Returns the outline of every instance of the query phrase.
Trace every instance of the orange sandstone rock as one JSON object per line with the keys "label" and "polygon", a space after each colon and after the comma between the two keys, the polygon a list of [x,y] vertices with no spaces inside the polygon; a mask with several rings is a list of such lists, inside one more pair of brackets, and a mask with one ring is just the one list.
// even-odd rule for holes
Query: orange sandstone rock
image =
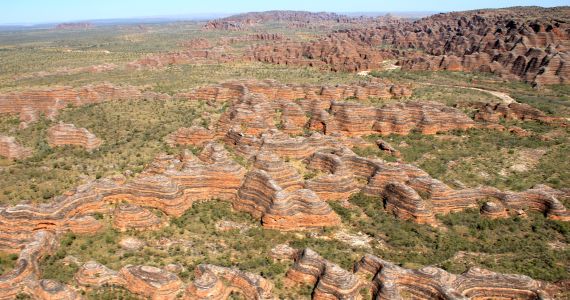
{"label": "orange sandstone rock", "polygon": [[78,128],[72,124],[68,124],[60,123],[57,125],[53,126],[48,129],[48,142],[51,147],[54,147],[66,145],[70,145],[79,146],[84,148],[89,151],[96,149],[101,145],[102,141],[93,134],[84,128]]}

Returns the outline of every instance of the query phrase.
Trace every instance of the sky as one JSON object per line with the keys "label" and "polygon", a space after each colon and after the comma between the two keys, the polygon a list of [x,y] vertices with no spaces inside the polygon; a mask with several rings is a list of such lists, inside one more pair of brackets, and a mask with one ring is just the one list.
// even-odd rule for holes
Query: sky
{"label": "sky", "polygon": [[539,1],[519,0],[478,0],[474,1],[460,0],[399,0],[395,1],[375,0],[230,0],[162,0],[158,1],[146,0],[0,0],[0,24],[32,24],[69,21],[142,17],[154,17],[191,15],[221,13],[227,14],[254,11],[277,10],[295,10],[341,12],[441,12],[467,10],[472,9],[535,5],[547,7],[565,5],[569,4],[568,0],[543,0]]}

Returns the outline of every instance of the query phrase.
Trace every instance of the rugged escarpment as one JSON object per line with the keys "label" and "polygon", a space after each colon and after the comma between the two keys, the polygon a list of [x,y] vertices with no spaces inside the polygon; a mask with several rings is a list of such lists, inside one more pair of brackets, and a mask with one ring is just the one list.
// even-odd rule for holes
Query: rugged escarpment
{"label": "rugged escarpment", "polygon": [[98,138],[93,134],[84,128],[78,128],[73,124],[67,124],[60,122],[60,123],[49,128],[47,132],[47,138],[48,142],[51,147],[55,147],[67,145],[79,146],[84,148],[89,151],[99,148],[102,143],[101,139]]}

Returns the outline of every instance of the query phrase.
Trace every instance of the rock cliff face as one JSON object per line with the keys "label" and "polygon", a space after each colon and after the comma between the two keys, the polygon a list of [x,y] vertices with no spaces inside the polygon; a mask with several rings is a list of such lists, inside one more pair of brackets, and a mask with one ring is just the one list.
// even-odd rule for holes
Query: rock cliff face
{"label": "rock cliff face", "polygon": [[0,135],[0,156],[9,159],[24,159],[32,155],[32,150],[18,144],[14,137]]}
{"label": "rock cliff face", "polygon": [[93,134],[84,128],[78,128],[72,124],[68,124],[60,123],[54,126],[53,126],[48,129],[47,134],[48,143],[51,147],[55,147],[67,145],[70,145],[82,147],[89,151],[97,149],[103,142]]}

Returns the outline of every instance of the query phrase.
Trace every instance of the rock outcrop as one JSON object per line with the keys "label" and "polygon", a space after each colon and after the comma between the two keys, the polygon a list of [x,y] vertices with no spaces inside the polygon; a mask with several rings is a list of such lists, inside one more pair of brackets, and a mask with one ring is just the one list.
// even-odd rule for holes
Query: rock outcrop
{"label": "rock outcrop", "polygon": [[132,292],[154,300],[159,300],[176,299],[177,296],[183,285],[182,281],[174,274],[159,268],[148,266],[137,266],[127,265],[118,272],[125,282],[125,287]]}
{"label": "rock outcrop", "polygon": [[[0,299],[15,299],[18,294],[22,293],[32,295],[37,293],[44,294],[49,299],[57,299],[57,290],[61,290],[60,299],[74,299],[69,297],[68,289],[52,282],[45,282],[41,283],[38,279],[40,275],[39,270],[39,260],[55,248],[56,241],[52,233],[40,230],[41,231],[34,232],[23,248],[19,248],[19,256],[13,269],[0,275]],[[60,289],[53,290],[49,287],[57,286],[63,287]],[[2,236],[2,241],[6,238]],[[51,294],[55,296],[50,298]]]}
{"label": "rock outcrop", "polygon": [[0,94],[0,114],[18,114],[23,122],[30,122],[38,119],[41,113],[49,118],[55,117],[60,110],[72,105],[76,107],[89,104],[120,100],[151,99],[167,99],[171,96],[150,92],[144,92],[141,88],[130,86],[115,86],[111,84],[105,83],[104,84],[90,85],[79,88],[65,87],[55,87],[29,90],[25,91],[12,92]]}
{"label": "rock outcrop", "polygon": [[94,261],[89,261],[81,266],[77,272],[75,273],[74,278],[80,286],[89,287],[99,287],[113,285],[124,286],[126,283],[124,279],[120,276],[118,272],[110,269],[105,266]]}
{"label": "rock outcrop", "polygon": [[399,63],[403,69],[419,70],[481,71],[494,73],[509,79],[518,79],[537,84],[563,84],[569,82],[570,67],[567,62],[569,58],[568,36],[568,7],[547,8],[529,7],[449,13],[436,15],[391,29],[386,29],[376,33],[382,35],[382,40],[400,48],[412,48],[424,51],[429,55],[413,55],[407,58],[401,59]]}
{"label": "rock outcrop", "polygon": [[521,103],[515,103],[505,104],[501,103],[497,104],[490,104],[488,103],[479,105],[477,113],[475,115],[475,120],[478,120],[493,123],[498,123],[501,119],[512,120],[519,120],[526,121],[530,120],[550,124],[569,125],[567,120],[565,118],[548,116],[543,112],[527,104]]}
{"label": "rock outcrop", "polygon": [[294,230],[335,226],[340,224],[340,218],[330,207],[327,203],[321,200],[313,191],[305,189],[301,189],[294,191],[287,191],[280,187],[278,183],[265,171],[261,170],[254,170],[247,175],[242,186],[238,191],[238,196],[233,205],[235,209],[248,212],[254,216],[260,218],[263,226],[269,228],[284,230]]}
{"label": "rock outcrop", "polygon": [[82,147],[89,151],[97,149],[103,142],[93,134],[84,128],[78,128],[73,124],[66,124],[60,122],[60,123],[49,128],[47,132],[47,137],[48,143],[51,147],[55,147],[69,145]]}
{"label": "rock outcrop", "polygon": [[75,277],[78,284],[86,289],[95,287],[108,286],[121,286],[133,293],[144,297],[148,299],[159,300],[165,300],[176,299],[183,289],[183,283],[178,276],[163,269],[150,266],[130,265],[125,266],[118,271],[114,271],[96,262],[91,261],[86,263],[76,272]]}
{"label": "rock outcrop", "polygon": [[405,299],[404,295],[412,295],[417,298],[430,299],[434,298],[443,299],[479,299],[483,298],[520,299],[546,298],[545,284],[522,275],[501,274],[478,268],[472,268],[460,275],[452,274],[435,267],[427,267],[417,270],[405,269],[372,255],[366,255],[357,264],[355,268],[357,273],[369,274],[373,276],[372,285],[372,294],[375,299]]}
{"label": "rock outcrop", "polygon": [[163,225],[163,221],[150,210],[133,204],[120,204],[115,210],[113,214],[113,227],[120,231],[135,230],[145,231],[158,229]]}
{"label": "rock outcrop", "polygon": [[214,139],[215,133],[203,127],[194,126],[189,128],[180,128],[166,137],[166,141],[170,146],[183,145],[202,146],[205,144],[212,141]]}
{"label": "rock outcrop", "polygon": [[272,249],[271,256],[276,259],[283,260],[294,260],[293,264],[286,274],[286,278],[292,282],[306,284],[314,286],[312,299],[360,299],[362,293],[367,293],[374,299],[504,299],[545,299],[549,297],[547,290],[547,284],[522,275],[501,274],[478,268],[471,268],[463,274],[451,274],[440,268],[429,266],[417,270],[403,268],[375,256],[367,254],[360,261],[355,264],[354,273],[346,270],[324,259],[311,249],[296,250],[286,245],[280,245]]}
{"label": "rock outcrop", "polygon": [[[365,100],[369,98],[376,98],[385,99],[403,97],[407,97],[411,95],[411,90],[408,86],[394,84],[389,82],[384,82],[366,83],[351,85],[325,86],[298,85],[288,84],[281,84],[273,80],[255,81],[231,81],[216,85],[207,86],[198,88],[186,93],[180,93],[175,96],[177,98],[197,100],[209,100],[218,101],[239,100],[248,94],[262,94],[268,101],[283,100],[287,100],[291,102],[298,99],[310,100],[301,105],[305,111],[309,109],[311,105],[316,105],[321,108],[325,108],[328,106],[326,101],[339,100],[350,98],[355,98],[361,100]],[[318,103],[324,101],[322,105]]]}
{"label": "rock outcrop", "polygon": [[[436,226],[438,225],[435,219],[435,214],[445,214],[464,210],[468,208],[478,208],[478,201],[493,198],[508,211],[513,211],[524,209],[536,210],[545,214],[549,218],[559,220],[567,220],[570,213],[558,198],[569,197],[564,192],[540,185],[526,191],[520,192],[501,191],[495,188],[489,187],[454,189],[440,181],[431,177],[424,171],[414,166],[402,163],[391,163],[376,159],[363,158],[356,155],[347,148],[329,152],[316,152],[306,161],[310,167],[323,172],[336,172],[341,169],[344,174],[368,182],[362,189],[363,193],[382,197],[385,202],[385,209],[400,218]],[[503,214],[499,212],[490,213],[492,209],[487,208],[481,211],[485,214]]]}
{"label": "rock outcrop", "polygon": [[226,299],[231,292],[243,295],[247,299],[266,300],[275,299],[272,294],[273,284],[261,276],[241,271],[233,268],[229,268],[206,264],[201,264],[196,267],[195,272],[195,280],[186,287],[186,299]]}
{"label": "rock outcrop", "polygon": [[311,249],[305,249],[295,254],[293,266],[287,272],[286,277],[291,281],[315,286],[312,299],[358,299],[360,295],[360,290],[365,288],[366,284],[356,275],[324,259]]}
{"label": "rock outcrop", "polygon": [[24,159],[32,155],[32,149],[25,147],[21,145],[16,141],[14,137],[0,135],[0,156],[9,159]]}
{"label": "rock outcrop", "polygon": [[[570,79],[570,66],[567,62],[570,57],[568,26],[569,13],[567,7],[544,8],[532,7],[519,7],[493,10],[479,10],[438,14],[412,22],[389,20],[380,24],[373,22],[363,22],[358,26],[337,30],[318,40],[303,42],[284,41],[279,43],[260,44],[253,47],[247,57],[252,60],[276,64],[313,67],[337,71],[355,72],[383,68],[383,60],[398,59],[398,65],[407,70],[438,70],[492,72],[508,79],[517,79],[536,84],[561,84],[568,83]],[[243,28],[252,24],[229,20],[223,25],[229,28]]]}

